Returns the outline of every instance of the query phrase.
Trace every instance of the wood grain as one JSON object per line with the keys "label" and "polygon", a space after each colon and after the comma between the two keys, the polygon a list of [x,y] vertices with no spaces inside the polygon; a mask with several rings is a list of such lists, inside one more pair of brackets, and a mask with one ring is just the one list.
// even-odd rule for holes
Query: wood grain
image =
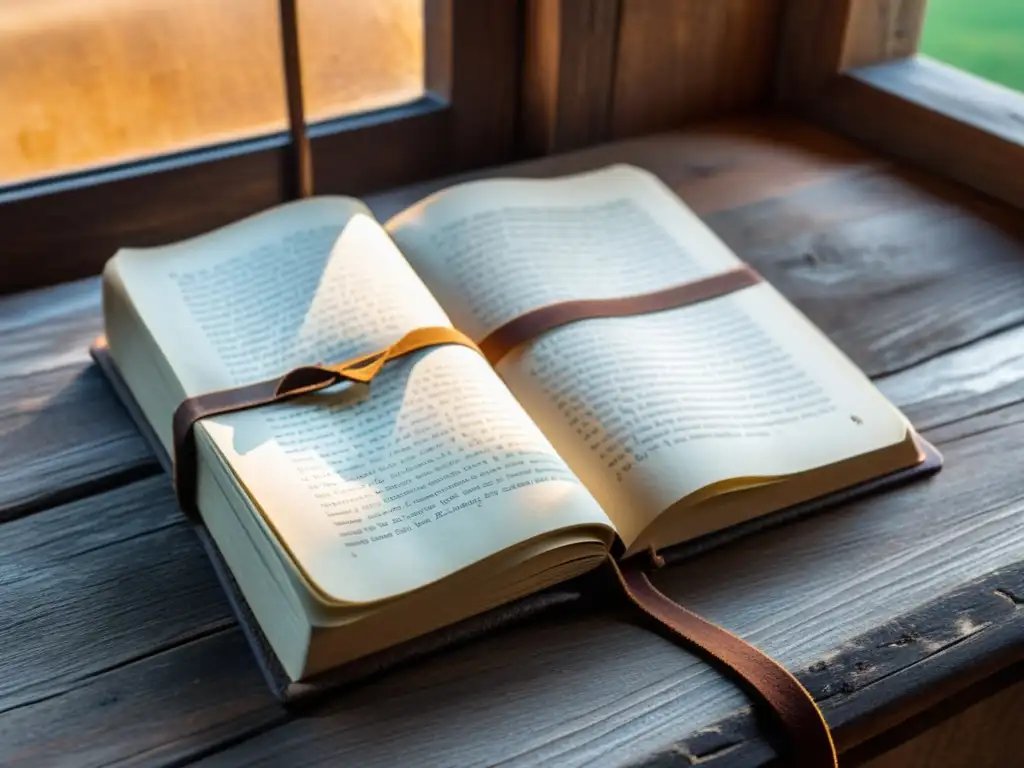
{"label": "wood grain", "polygon": [[621,0],[530,0],[526,3],[521,84],[521,112],[519,119],[522,136],[521,150],[528,155],[542,155],[574,149],[601,142],[609,137],[614,83],[617,61]]}
{"label": "wood grain", "polygon": [[[816,699],[836,738],[843,766],[859,765],[929,731],[933,735],[956,725],[947,721],[981,701],[995,695],[1024,676],[1024,663],[1020,658],[1019,638],[1024,625],[1019,596],[1024,592],[1024,563],[1020,562],[990,572],[851,639],[796,675]],[[669,748],[708,768],[763,764],[771,753],[748,712],[739,711]]]}
{"label": "wood grain", "polygon": [[731,247],[759,270],[818,325],[869,375],[878,376],[920,363],[947,350],[1012,327],[1024,320],[1024,307],[1019,300],[1024,288],[1024,221],[1013,210],[974,199],[951,186],[922,176],[893,169],[870,171],[809,187],[736,211],[709,215],[706,220]]}
{"label": "wood grain", "polygon": [[877,150],[895,155],[931,172],[962,183],[1024,210],[1024,95],[927,58],[917,57],[851,71],[829,86],[810,108],[810,114],[833,130],[863,142]]}
{"label": "wood grain", "polygon": [[998,690],[1021,676],[1020,634],[1024,624],[1017,597],[1024,586],[1024,562],[991,570],[865,633],[826,660],[818,661],[800,675],[821,705],[823,713],[835,723],[844,752],[854,755],[885,739],[905,738],[926,722],[939,722],[987,690]]}
{"label": "wood grain", "polygon": [[906,414],[917,427],[931,430],[953,424],[969,416],[983,411],[999,412],[1001,418],[1009,418],[1005,407],[1024,400],[1024,327],[1018,326],[1006,331],[999,332],[891,375],[876,380],[876,384],[889,399],[902,404]]}
{"label": "wood grain", "polygon": [[799,107],[819,95],[821,91],[841,71],[849,22],[854,4],[859,0],[786,0],[781,10],[778,56],[775,62],[773,87],[775,102],[791,108]]}
{"label": "wood grain", "polygon": [[1019,756],[1019,749],[1015,739],[1008,738],[1019,722],[1019,714],[1024,708],[1024,683],[1017,684],[975,704],[946,722],[932,728],[882,755],[861,764],[863,768],[1002,768],[1015,763]]}
{"label": "wood grain", "polygon": [[[425,84],[428,91],[443,98],[450,105],[445,142],[439,146],[423,148],[426,154],[439,151],[447,156],[446,173],[511,161],[515,140],[520,48],[520,5],[518,0],[493,0],[484,4],[473,0],[426,0],[424,7],[426,43]],[[407,182],[389,179],[376,182],[374,190]],[[386,151],[387,144],[382,144],[379,151]]]}
{"label": "wood grain", "polygon": [[675,128],[687,123],[731,113],[751,111],[770,102],[772,71],[777,52],[777,22],[783,3],[779,0],[678,0],[668,3],[657,0],[625,0],[622,4],[611,130],[613,138],[624,138]]}
{"label": "wood grain", "polygon": [[0,687],[0,764],[28,766],[58,764],[74,756],[75,765],[103,765],[124,760],[149,764],[187,757],[282,720],[285,713],[272,701],[195,536],[175,506],[165,477],[140,482],[5,524],[0,546],[0,631],[3,637],[0,660],[8,671]]}
{"label": "wood grain", "polygon": [[230,742],[253,735],[285,720],[285,712],[270,701],[263,679],[253,665],[240,629],[232,628],[213,632],[183,645],[175,645],[144,657],[126,659],[104,671],[87,677],[53,695],[33,703],[0,712],[0,761],[10,768],[31,768],[72,763],[82,768],[126,763],[132,765],[179,765]]}
{"label": "wood grain", "polygon": [[[73,743],[77,764],[93,765],[141,755],[151,761],[181,760],[256,734],[285,717],[267,693],[238,630],[218,631],[226,609],[215,587],[183,589],[182,575],[201,573],[213,584],[199,546],[189,534],[174,548],[161,539],[182,530],[169,497],[154,498],[145,486],[153,481],[74,505],[44,512],[18,522],[18,551],[5,550],[3,562],[28,582],[23,595],[44,578],[80,616],[104,615],[104,631],[117,640],[81,646],[75,623],[55,623],[45,651],[30,652],[0,700],[0,730],[14,737],[2,740],[4,765],[33,765],[67,756]],[[717,755],[711,731],[689,730],[695,715],[717,722],[741,702],[732,689],[695,659],[624,620],[624,616],[599,605],[590,614],[575,611],[483,640],[339,696],[330,706],[210,760],[211,764],[350,757],[361,765],[391,764],[402,755],[484,761],[584,763],[600,756],[607,765],[673,754]],[[983,572],[1008,556],[1021,554],[1021,535],[1006,511],[1009,502],[1022,507],[1020,496],[1006,486],[988,492],[987,451],[1009,450],[1006,466],[1020,461],[1022,424],[1002,436],[955,441],[944,447],[951,467],[928,485],[903,489],[880,509],[869,501],[841,514],[867,522],[840,526],[841,537],[826,536],[827,516],[796,524],[796,541],[780,530],[766,556],[781,564],[783,581],[806,579],[806,572],[820,573],[819,596],[808,605],[794,604],[786,591],[760,585],[770,571],[753,562],[719,588],[707,589],[720,569],[706,557],[689,567],[690,573],[715,568],[696,591],[712,606],[728,600],[743,607],[733,622],[763,635],[795,630],[793,611],[801,614],[806,637],[815,638],[827,625],[831,643],[848,651],[806,655],[799,640],[793,644],[805,682],[826,698],[825,684],[844,691],[845,700],[898,670],[937,653],[930,632],[906,617],[887,626],[885,617],[903,614],[919,590],[927,595],[969,572]],[[165,550],[172,551],[178,575],[161,583],[157,591],[121,591],[112,603],[112,585],[138,583],[141,573],[121,573],[122,567],[149,568],[150,562],[129,553]],[[842,643],[864,604],[877,611],[879,640]],[[868,571],[847,568],[875,554],[863,543],[885,541],[898,530],[885,558]],[[856,661],[857,648],[891,647],[890,668],[874,653],[871,674]],[[980,494],[980,504],[966,529],[958,524],[962,499]],[[151,613],[179,593],[190,597],[187,613]],[[162,635],[172,620],[187,638],[194,629],[199,639],[182,643]],[[1011,536],[994,560],[985,560],[988,542]],[[145,727],[127,730],[117,725],[145,711]],[[755,541],[727,560],[731,564],[759,548]],[[582,690],[591,697],[565,702],[565,690]],[[916,631],[912,643],[893,643],[908,628]],[[76,564],[90,574],[98,568],[109,578],[82,578]],[[60,654],[55,649],[74,642],[78,654]],[[881,595],[870,590],[889,578],[893,584]],[[957,568],[937,568],[933,559],[957,563]],[[1013,579],[1000,576],[999,584],[1015,590]],[[417,706],[429,690],[432,708]],[[665,574],[675,586],[689,577]],[[750,588],[760,593],[758,599],[742,598]],[[54,583],[53,563],[64,566]],[[36,682],[26,694],[23,680]]]}
{"label": "wood grain", "polygon": [[0,365],[0,454],[5,458],[0,490],[0,521],[17,517],[54,504],[158,471],[154,458],[118,404],[111,396],[107,384],[91,365],[87,347],[101,331],[98,280],[89,280],[0,299],[0,336],[3,340],[3,361]]}
{"label": "wood grain", "polygon": [[[930,484],[840,512],[844,520],[820,518],[753,541],[722,567],[702,557],[680,584],[709,568],[698,595],[712,608],[727,597],[752,627],[778,622],[772,633],[802,625],[814,639],[826,623],[856,620],[856,605],[872,607],[884,618],[887,610],[902,611],[932,587],[917,580],[938,581],[937,592],[971,571],[981,573],[1003,560],[1022,556],[1015,531],[1021,510],[1012,484],[994,482],[1021,460],[1023,420],[983,416],[959,422],[959,432],[947,434],[947,469]],[[159,592],[111,593],[111,579],[134,583],[138,574],[82,578],[73,558],[52,589],[83,616],[105,616],[116,602],[119,623],[105,628],[118,640],[99,644],[74,660],[89,669],[112,669],[84,676],[78,667],[68,675],[53,667],[54,647],[78,641],[78,626],[54,631],[49,645],[32,654],[16,643],[10,651],[38,660],[25,667],[36,695],[0,720],[0,732],[10,723],[13,733],[72,709],[80,702],[106,701],[103,715],[64,719],[49,739],[31,742],[13,740],[10,748],[28,764],[73,742],[87,764],[138,751],[138,742],[130,738],[108,739],[104,730],[93,733],[97,722],[114,723],[130,716],[142,700],[152,721],[163,723],[165,730],[144,729],[138,736],[156,755],[174,755],[250,733],[276,717],[268,695],[261,701],[262,682],[240,637],[222,640],[235,662],[217,665],[207,645],[166,648],[166,633],[174,626],[186,635],[228,615],[215,585],[182,584],[180,575],[170,576]],[[605,692],[596,713],[573,710],[547,734],[551,740],[540,756],[558,752],[559,729],[586,731],[574,739],[601,738],[606,717],[644,744],[644,718],[631,725],[637,713],[660,708],[668,696],[670,709],[655,719],[676,740],[690,732],[670,729],[678,709],[689,711],[706,693],[709,723],[741,703],[732,690],[692,659],[677,676],[652,675],[678,651],[615,617],[574,614],[458,651],[454,668],[449,654],[352,693],[321,725],[325,730],[340,724],[351,743],[361,743],[360,729],[371,721],[345,713],[366,712],[367,703],[383,696],[384,729],[398,740],[411,739],[417,748],[438,750],[439,740],[456,738],[454,731],[431,737],[435,720],[406,722],[421,692],[428,689],[450,697],[436,718],[454,717],[467,696],[487,711],[481,726],[495,729],[499,718],[510,718],[522,728],[534,728],[546,705],[557,712],[567,686],[578,686],[593,675],[594,660],[622,656],[619,641],[639,653],[606,674],[636,681],[617,705],[614,693]],[[69,542],[89,549],[116,538],[107,548],[111,566],[98,560],[88,573],[150,566],[142,554],[158,547],[173,553],[174,574],[209,573],[200,548],[187,531],[181,531],[164,477],[57,510],[48,510],[4,527],[5,541],[27,548],[24,556],[5,551],[3,560],[23,576],[22,564],[32,561],[45,579],[53,562],[65,563]],[[940,393],[950,412],[962,414],[965,404],[987,410],[977,397],[990,387],[994,359],[1013,359],[1015,333],[981,342],[996,347],[987,355],[971,347],[955,350],[944,359],[944,370],[956,373],[957,388]],[[756,587],[772,569],[763,568],[764,559],[782,563],[786,582],[795,590],[809,572],[821,574],[819,599],[804,612],[798,604],[787,607],[786,588]],[[922,365],[922,376],[894,394],[897,404],[910,410],[930,397],[931,371]],[[169,590],[172,605],[180,592],[190,596],[186,616],[207,616],[206,622],[180,618],[184,606],[166,610],[158,621],[150,611],[167,604]],[[194,680],[180,694],[157,696],[157,682],[170,678]],[[181,714],[194,710],[218,713],[210,729],[193,736],[196,720]],[[977,420],[987,430],[1013,424],[1012,433],[993,443],[988,431],[965,436]],[[61,532],[67,539],[48,559],[40,559],[37,547]],[[510,691],[515,694],[502,706],[480,698],[488,690]],[[752,559],[736,581],[719,582],[712,574],[730,573],[745,559]],[[882,540],[887,542],[885,561],[861,571]],[[567,667],[566,672],[550,682],[561,690],[546,691],[551,669]],[[936,575],[934,558],[957,566]],[[129,642],[142,615],[147,633]],[[21,595],[35,594],[36,581],[30,580]],[[695,674],[704,694],[689,690]],[[594,695],[603,678],[587,686],[587,695]],[[469,744],[486,759],[487,745]],[[6,615],[24,615],[17,602]],[[854,583],[847,587],[851,572],[862,574]],[[913,368],[892,379],[908,380]],[[709,742],[704,735],[688,748]],[[39,642],[23,634],[23,644]],[[758,588],[749,603],[743,596]],[[382,745],[381,760],[391,753]]]}
{"label": "wood grain", "polygon": [[89,279],[0,298],[0,337],[4,338],[1,374],[6,379],[20,378],[70,365],[82,365],[89,361],[88,342],[101,332],[99,279]]}
{"label": "wood grain", "polygon": [[0,632],[4,639],[0,652],[5,669],[18,671],[0,680],[0,709],[7,710],[52,697],[124,662],[230,625],[229,608],[208,564],[202,562],[198,542],[174,504],[166,477],[145,480],[4,524],[0,544]]}
{"label": "wood grain", "polygon": [[873,166],[889,167],[892,163],[806,122],[788,119],[758,117],[708,121],[681,130],[617,141],[542,158],[444,176],[366,196],[365,200],[381,222],[424,197],[454,183],[496,176],[540,178],[578,172],[618,162],[634,164],[657,174],[700,214],[739,207],[778,196],[824,180],[860,173]]}
{"label": "wood grain", "polygon": [[864,66],[907,57],[917,52],[926,12],[926,0],[853,0],[842,54],[841,69]]}

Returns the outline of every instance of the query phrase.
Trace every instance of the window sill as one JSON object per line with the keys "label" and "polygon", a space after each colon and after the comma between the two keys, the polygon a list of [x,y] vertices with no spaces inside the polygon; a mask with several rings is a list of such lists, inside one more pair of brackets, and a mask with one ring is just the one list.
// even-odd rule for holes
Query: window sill
{"label": "window sill", "polygon": [[954,179],[1024,210],[1024,95],[923,56],[913,57],[850,70],[837,77],[810,106],[811,115],[831,128],[882,151],[891,152],[936,173]]}

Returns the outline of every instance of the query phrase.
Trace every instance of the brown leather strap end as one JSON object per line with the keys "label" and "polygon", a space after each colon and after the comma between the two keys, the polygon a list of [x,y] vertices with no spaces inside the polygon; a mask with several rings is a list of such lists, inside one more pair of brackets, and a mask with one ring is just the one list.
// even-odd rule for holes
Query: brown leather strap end
{"label": "brown leather strap end", "polygon": [[612,559],[612,565],[624,593],[635,606],[672,633],[677,640],[724,666],[755,692],[771,709],[785,733],[791,763],[802,768],[838,768],[838,759],[829,727],[812,696],[781,664],[737,636],[682,607],[657,590],[637,563],[627,562],[621,566]]}

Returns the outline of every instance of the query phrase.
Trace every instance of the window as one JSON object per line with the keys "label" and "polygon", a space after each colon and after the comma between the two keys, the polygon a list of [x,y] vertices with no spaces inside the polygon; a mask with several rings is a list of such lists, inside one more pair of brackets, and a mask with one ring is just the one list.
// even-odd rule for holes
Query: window
{"label": "window", "polygon": [[1014,0],[929,0],[920,47],[922,53],[983,78],[1024,92],[1024,2]]}
{"label": "window", "polygon": [[[167,242],[204,231],[286,200],[293,186],[280,17],[287,0],[3,0],[0,7],[0,223],[7,245],[0,259],[0,293],[96,273],[117,247]],[[513,148],[519,23],[517,3],[468,0],[296,0],[303,96],[317,192],[361,195],[377,189],[509,159]]]}
{"label": "window", "polygon": [[306,112],[311,120],[323,120],[354,112],[362,112],[411,101],[424,95],[424,33],[423,0],[375,0],[356,2],[343,0],[300,0],[299,29],[302,46],[302,66],[306,82]]}
{"label": "window", "polygon": [[[276,0],[9,0],[0,6],[0,102],[6,105],[0,128],[0,184],[281,130],[287,126]],[[307,113],[313,121],[413,100],[423,94],[423,0],[378,0],[354,3],[335,0],[301,0],[299,14],[303,72],[306,78]]]}
{"label": "window", "polygon": [[[1024,6],[1017,0],[785,0],[775,100],[835,130],[945,177],[951,178],[1017,207],[1024,208],[1024,93],[995,84],[989,78],[1006,80],[1023,74]],[[928,55],[929,51],[953,62],[947,65]]]}

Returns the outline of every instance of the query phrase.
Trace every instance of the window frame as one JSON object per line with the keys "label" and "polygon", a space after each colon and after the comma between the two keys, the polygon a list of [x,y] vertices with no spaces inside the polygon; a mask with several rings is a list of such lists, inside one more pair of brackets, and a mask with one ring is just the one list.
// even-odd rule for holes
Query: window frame
{"label": "window frame", "polygon": [[776,103],[875,149],[901,157],[933,173],[956,181],[1024,210],[1024,95],[917,53],[928,0],[787,0],[780,28],[780,48],[775,85]]}
{"label": "window frame", "polygon": [[[295,153],[288,129],[0,187],[0,229],[5,235],[0,295],[96,274],[119,247],[163,244],[196,235],[288,200],[295,194]],[[519,60],[520,10],[518,0],[424,0],[425,58],[424,95],[414,101],[389,108],[312,123],[306,126],[316,193],[360,195],[432,177],[511,160],[514,152]]]}

